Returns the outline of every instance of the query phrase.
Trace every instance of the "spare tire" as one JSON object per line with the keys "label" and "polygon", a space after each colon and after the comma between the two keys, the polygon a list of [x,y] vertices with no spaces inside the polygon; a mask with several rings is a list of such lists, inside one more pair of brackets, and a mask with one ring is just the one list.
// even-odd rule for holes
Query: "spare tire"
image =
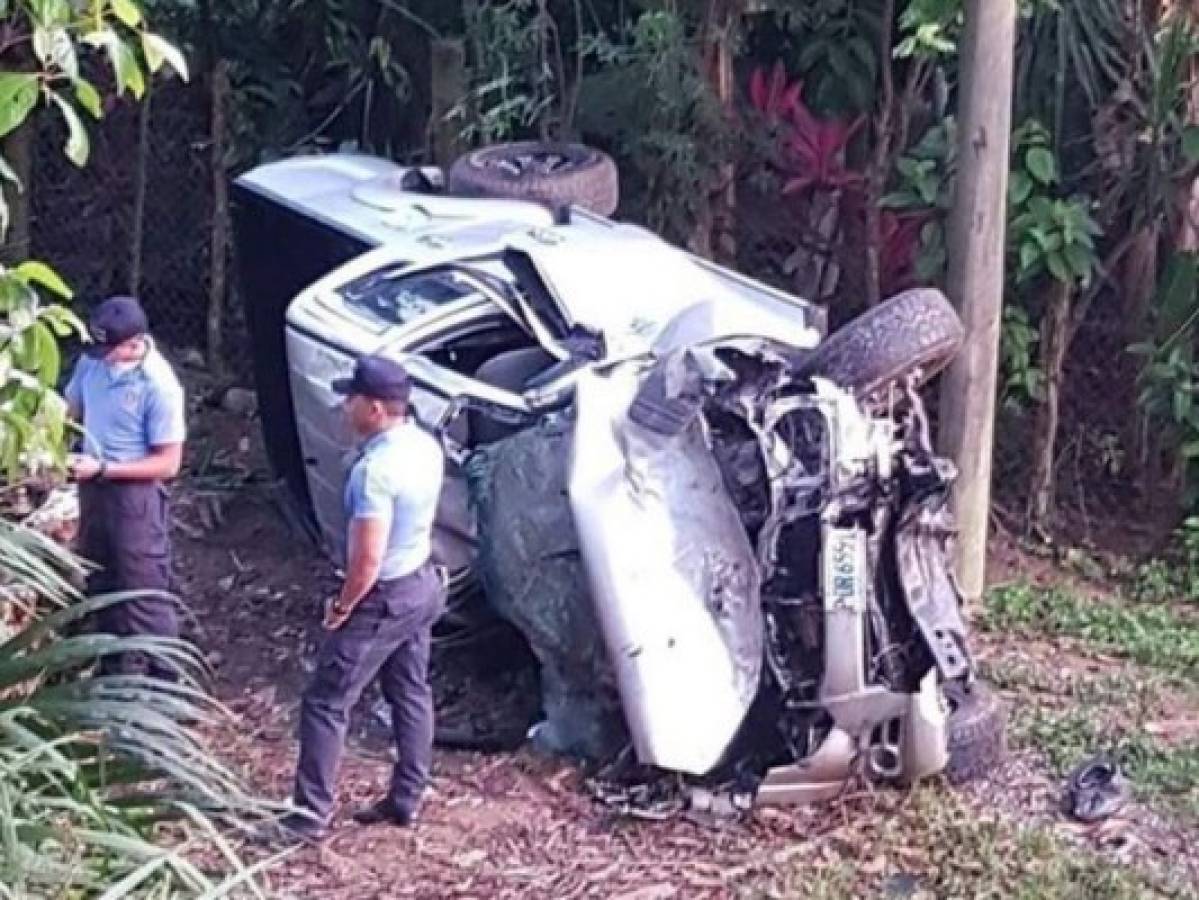
{"label": "spare tire", "polygon": [[577,205],[603,216],[610,216],[616,211],[619,197],[618,175],[614,161],[602,152],[580,144],[566,143],[546,143],[529,141],[488,146],[465,154],[453,164],[448,174],[447,185],[450,193],[465,196],[498,197],[533,200],[554,206]]}
{"label": "spare tire", "polygon": [[962,783],[976,779],[994,771],[1006,753],[1006,717],[1003,705],[993,691],[978,680],[968,685],[953,681],[943,685],[943,692],[949,707],[948,728],[948,762],[944,773],[952,783]]}
{"label": "spare tire", "polygon": [[873,394],[916,370],[920,371],[920,382],[928,380],[950,363],[960,349],[964,339],[964,328],[948,299],[936,289],[913,289],[897,295],[866,312],[832,334],[798,366],[798,374],[805,376],[822,376],[863,396]]}

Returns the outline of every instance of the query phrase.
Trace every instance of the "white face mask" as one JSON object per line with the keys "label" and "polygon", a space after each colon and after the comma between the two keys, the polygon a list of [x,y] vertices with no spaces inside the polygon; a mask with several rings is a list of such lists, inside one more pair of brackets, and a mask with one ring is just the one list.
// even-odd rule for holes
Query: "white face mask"
{"label": "white face mask", "polygon": [[119,377],[133,371],[140,365],[140,361],[133,361],[105,362],[106,369],[112,377]]}
{"label": "white face mask", "polygon": [[131,360],[125,360],[115,361],[106,359],[104,362],[107,370],[111,377],[119,377],[135,370],[144,362],[146,355],[150,352],[149,338],[144,338],[142,342],[141,353],[135,358]]}

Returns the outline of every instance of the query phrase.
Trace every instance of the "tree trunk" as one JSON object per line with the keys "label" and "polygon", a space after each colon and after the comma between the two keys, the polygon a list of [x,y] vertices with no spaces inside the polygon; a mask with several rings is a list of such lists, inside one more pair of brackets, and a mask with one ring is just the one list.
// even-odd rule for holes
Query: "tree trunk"
{"label": "tree trunk", "polygon": [[231,226],[228,193],[228,174],[226,169],[227,115],[231,91],[228,62],[222,58],[214,62],[212,77],[211,140],[212,146],[211,171],[213,195],[210,258],[210,273],[207,324],[207,357],[210,370],[217,375],[224,374],[223,339],[224,310],[228,284],[227,273],[229,241]]}
{"label": "tree trunk", "polygon": [[148,83],[146,92],[138,111],[138,141],[135,161],[133,202],[130,244],[129,277],[129,293],[135,297],[140,294],[142,277],[147,185],[150,149],[150,129],[152,90],[151,83]]}
{"label": "tree trunk", "polygon": [[1055,471],[1057,436],[1060,419],[1060,400],[1065,358],[1068,351],[1072,288],[1069,284],[1053,281],[1041,326],[1041,366],[1045,376],[1045,397],[1037,412],[1034,435],[1033,468],[1029,491],[1028,524],[1033,533],[1043,536],[1048,533],[1055,505],[1056,485]]}
{"label": "tree trunk", "polygon": [[843,196],[841,192],[818,189],[809,193],[803,204],[802,216],[807,240],[799,244],[784,262],[784,269],[791,278],[794,292],[815,303],[829,303],[842,284],[842,267],[835,249],[844,220],[848,223],[853,220],[853,215],[842,216]]}
{"label": "tree trunk", "polygon": [[966,344],[946,375],[941,396],[941,445],[958,467],[959,479],[953,498],[953,510],[959,524],[958,580],[968,601],[981,597],[985,584],[994,425],[1003,294],[1007,186],[1009,165],[1014,52],[1017,11],[1015,0],[967,0],[961,59],[960,117],[956,194],[948,228],[949,250],[948,290],[959,308],[966,331]]}
{"label": "tree trunk", "polygon": [[464,148],[460,136],[464,127],[468,123],[451,120],[447,118],[455,106],[466,99],[467,87],[465,46],[463,39],[433,40],[430,45],[431,97],[431,106],[429,123],[432,157],[435,164],[447,169]]}
{"label": "tree trunk", "polygon": [[[735,96],[734,73],[733,34],[746,0],[708,0],[706,11],[697,31],[699,59],[713,95],[731,121]],[[686,246],[694,253],[723,262],[731,262],[735,256],[734,232],[735,198],[735,168],[730,159],[718,167],[717,182],[701,194],[695,221]]]}
{"label": "tree trunk", "polygon": [[[1150,335],[1150,310],[1157,283],[1160,229],[1156,223],[1148,223],[1133,235],[1131,245],[1120,268],[1121,317],[1123,328],[1122,342],[1125,347],[1142,342]],[[1157,451],[1158,437],[1142,425],[1145,418],[1139,404],[1136,390],[1131,390],[1126,400],[1128,412],[1123,442],[1132,455],[1133,468],[1139,483],[1148,496],[1152,487],[1150,482],[1155,476],[1156,467],[1149,464],[1150,459]]]}
{"label": "tree trunk", "polygon": [[[714,3],[713,20],[707,23],[710,37],[707,69],[714,93],[729,122],[733,120],[735,95],[733,32],[740,14],[741,0],[724,0],[724,3]],[[735,231],[735,207],[736,199],[735,164],[729,159],[720,168],[719,183],[709,196],[710,220],[709,248],[714,259],[725,264],[734,264],[736,256]]]}
{"label": "tree trunk", "polygon": [[865,199],[864,296],[867,307],[872,307],[881,302],[882,260],[881,173],[873,170],[867,177],[867,195]]}
{"label": "tree trunk", "polygon": [[882,224],[881,207],[894,139],[895,109],[895,89],[892,65],[895,0],[886,0],[883,4],[879,42],[879,54],[882,82],[874,130],[874,145],[866,175],[864,207],[865,220],[864,277],[865,303],[870,308],[881,302],[882,262]]}
{"label": "tree trunk", "polygon": [[3,198],[8,210],[9,219],[7,232],[2,236],[2,250],[0,260],[4,265],[12,265],[28,258],[31,252],[31,233],[34,159],[37,131],[37,116],[33,113],[26,122],[0,142],[0,150],[20,181],[20,186],[5,181],[3,187]]}

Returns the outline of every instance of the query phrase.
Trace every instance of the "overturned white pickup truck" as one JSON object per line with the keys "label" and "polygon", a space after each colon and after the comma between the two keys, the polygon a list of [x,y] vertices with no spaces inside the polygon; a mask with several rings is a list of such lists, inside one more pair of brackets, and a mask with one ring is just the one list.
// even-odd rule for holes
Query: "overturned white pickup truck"
{"label": "overturned white pickup truck", "polygon": [[[598,757],[630,741],[640,763],[695,776],[751,769],[760,800],[809,800],[837,792],[855,770],[879,779],[912,780],[942,771],[965,778],[992,765],[1004,741],[1000,708],[975,678],[956,591],[948,572],[950,464],[934,456],[918,387],[953,358],[963,335],[951,306],[936,291],[916,290],[893,298],[826,339],[820,309],[675,248],[641,228],[603,218],[615,203],[610,163],[585,147],[515,146],[472,154],[452,171],[447,193],[436,170],[408,170],[364,156],[307,157],[265,165],[238,180],[236,209],[243,298],[256,345],[257,373],[269,452],[326,546],[335,550],[343,532],[341,487],[349,444],[328,382],[348,372],[356,354],[383,351],[403,360],[418,384],[413,403],[421,421],[440,436],[451,460],[436,533],[436,559],[450,574],[460,628],[486,608],[520,629],[541,664],[543,744]],[[563,202],[572,191],[593,209]]]}

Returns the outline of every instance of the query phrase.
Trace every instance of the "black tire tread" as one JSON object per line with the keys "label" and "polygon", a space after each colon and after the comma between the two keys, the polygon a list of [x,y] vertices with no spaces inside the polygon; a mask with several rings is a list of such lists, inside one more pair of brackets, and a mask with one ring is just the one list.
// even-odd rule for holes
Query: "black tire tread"
{"label": "black tire tread", "polygon": [[[615,212],[619,199],[619,180],[615,162],[606,154],[581,144],[559,144],[528,141],[492,145],[469,152],[454,162],[448,174],[447,183],[451,195],[497,197],[532,200],[555,206],[574,204],[603,216],[610,216]],[[487,164],[507,156],[517,156],[535,151],[558,152],[573,159],[572,164],[565,170],[544,176],[526,173],[516,176]]]}
{"label": "black tire tread", "polygon": [[930,379],[948,364],[959,350],[964,339],[964,328],[948,299],[937,289],[919,288],[900,293],[866,312],[829,336],[800,367],[799,374],[822,376],[865,397],[898,381],[917,367],[922,370],[922,380]]}
{"label": "black tire tread", "polygon": [[959,784],[978,779],[994,771],[1006,754],[1006,710],[997,695],[986,686],[976,681],[968,687],[958,683],[947,684],[942,688],[951,709],[948,724],[948,746],[949,758],[944,774],[951,783]]}

